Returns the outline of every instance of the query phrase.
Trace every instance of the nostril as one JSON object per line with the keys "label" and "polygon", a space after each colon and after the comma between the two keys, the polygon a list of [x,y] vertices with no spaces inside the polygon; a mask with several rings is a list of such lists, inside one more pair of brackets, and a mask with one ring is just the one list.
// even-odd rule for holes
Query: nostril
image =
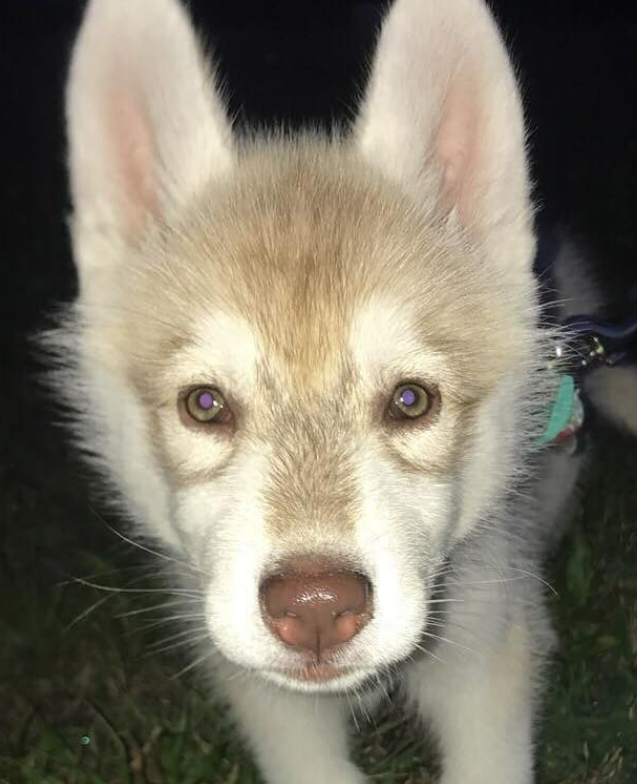
{"label": "nostril", "polygon": [[371,585],[365,576],[333,562],[300,562],[296,561],[264,581],[261,588],[261,602],[264,619],[274,635],[287,645],[303,651],[311,652],[319,660],[322,654],[347,642],[359,633],[372,617]]}

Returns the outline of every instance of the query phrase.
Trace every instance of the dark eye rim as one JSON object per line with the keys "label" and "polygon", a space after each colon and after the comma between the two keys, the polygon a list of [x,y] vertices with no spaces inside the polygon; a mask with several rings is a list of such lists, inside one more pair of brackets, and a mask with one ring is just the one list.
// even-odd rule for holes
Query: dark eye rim
{"label": "dark eye rim", "polygon": [[[208,428],[231,424],[234,418],[234,416],[226,395],[215,384],[194,384],[183,390],[179,396],[178,404],[182,420],[190,427]],[[217,414],[209,419],[199,418],[194,414],[189,405],[189,402],[196,392],[200,394],[207,392],[221,399],[222,404]]]}
{"label": "dark eye rim", "polygon": [[[384,419],[390,425],[398,427],[405,426],[413,426],[430,423],[439,413],[441,406],[441,399],[439,391],[434,385],[420,380],[404,379],[395,385],[385,406]],[[428,403],[423,411],[412,416],[396,406],[394,399],[397,392],[402,389],[413,387],[425,394]]]}

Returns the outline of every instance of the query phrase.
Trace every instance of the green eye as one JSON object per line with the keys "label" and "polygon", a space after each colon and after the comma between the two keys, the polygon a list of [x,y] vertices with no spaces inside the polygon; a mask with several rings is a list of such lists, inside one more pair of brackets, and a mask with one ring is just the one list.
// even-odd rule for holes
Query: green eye
{"label": "green eye", "polygon": [[390,418],[397,419],[416,419],[422,417],[430,411],[433,403],[433,396],[426,390],[422,387],[416,384],[400,384],[394,391],[388,409],[388,414]]}
{"label": "green eye", "polygon": [[189,392],[185,399],[185,407],[188,414],[193,420],[202,423],[209,423],[223,420],[229,412],[225,400],[219,391],[212,387],[197,387]]}

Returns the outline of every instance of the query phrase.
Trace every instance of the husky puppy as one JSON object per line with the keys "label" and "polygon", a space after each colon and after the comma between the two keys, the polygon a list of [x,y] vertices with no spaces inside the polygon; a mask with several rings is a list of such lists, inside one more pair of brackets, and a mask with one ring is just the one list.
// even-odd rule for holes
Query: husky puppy
{"label": "husky puppy", "polygon": [[[441,751],[443,784],[529,784],[533,778],[533,728],[544,663],[554,641],[543,603],[540,560],[576,481],[581,460],[560,448],[537,449],[556,381],[546,366],[551,342],[540,327],[533,218],[520,97],[505,48],[483,0],[397,0],[385,19],[359,117],[348,134],[260,135],[237,141],[185,12],[176,0],[90,0],[74,51],[67,96],[73,246],[80,282],[80,295],[56,341],[65,355],[60,388],[77,413],[77,433],[140,535],[151,537],[181,563],[200,604],[209,634],[203,651],[268,784],[360,784],[366,779],[348,758],[347,724],[352,696],[372,702],[392,684],[404,693],[406,707],[431,728]],[[556,270],[559,294],[576,311],[583,286],[569,264]],[[637,422],[636,404],[618,389],[619,418]],[[607,391],[607,371],[599,371],[596,384]]]}

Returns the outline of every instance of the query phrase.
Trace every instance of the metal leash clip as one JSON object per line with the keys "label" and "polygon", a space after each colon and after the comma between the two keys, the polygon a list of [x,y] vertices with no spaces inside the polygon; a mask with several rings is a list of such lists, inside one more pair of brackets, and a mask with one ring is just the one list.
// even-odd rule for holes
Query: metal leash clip
{"label": "metal leash clip", "polygon": [[579,375],[601,364],[611,367],[637,359],[637,313],[624,321],[616,324],[600,320],[587,316],[574,316],[566,320],[562,325],[564,338],[558,352],[570,360],[572,373]]}
{"label": "metal leash clip", "polygon": [[624,321],[616,324],[585,316],[574,316],[563,322],[560,332],[560,338],[555,346],[554,360],[548,364],[550,368],[559,369],[559,384],[549,412],[546,428],[538,441],[538,445],[560,445],[571,454],[579,453],[585,445],[587,426],[591,419],[592,412],[583,389],[583,376],[590,370],[601,365],[615,367],[623,363],[637,360],[637,313]]}

